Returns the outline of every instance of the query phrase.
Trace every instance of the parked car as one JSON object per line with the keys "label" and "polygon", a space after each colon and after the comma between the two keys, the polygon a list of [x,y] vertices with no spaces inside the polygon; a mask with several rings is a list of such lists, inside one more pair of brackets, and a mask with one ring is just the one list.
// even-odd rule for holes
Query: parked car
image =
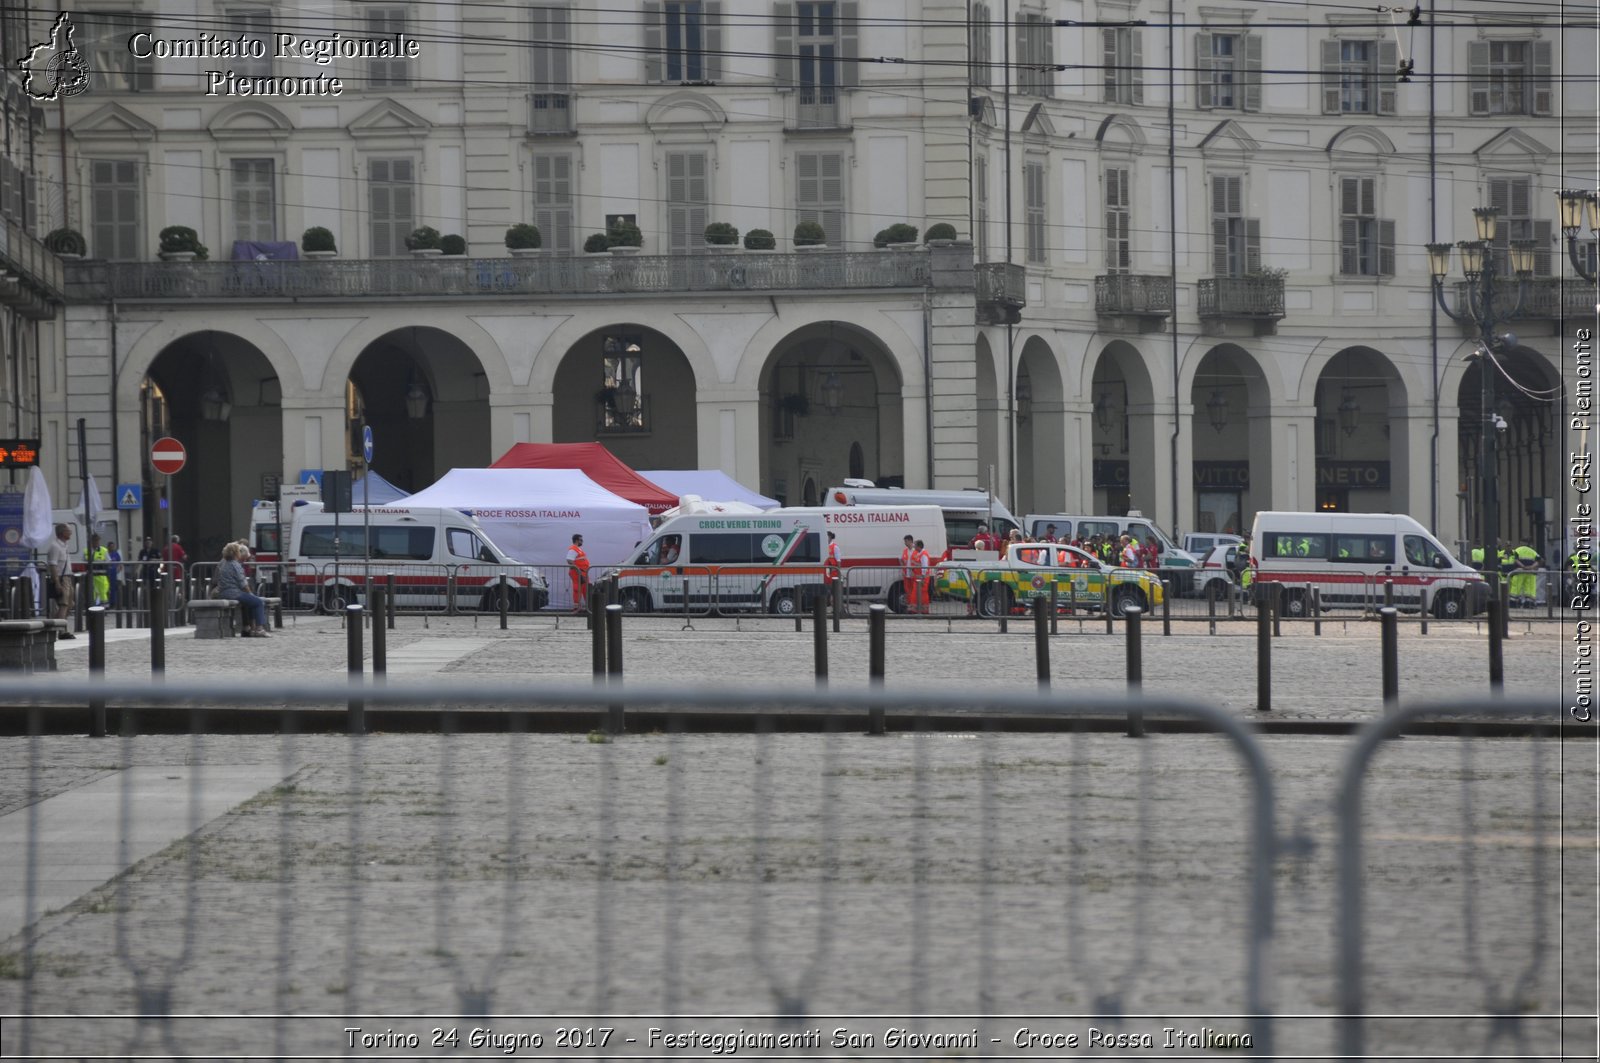
{"label": "parked car", "polygon": [[1056,590],[1057,608],[1103,609],[1108,599],[1119,612],[1134,608],[1147,610],[1164,600],[1158,572],[1108,566],[1081,549],[1069,545],[1031,542],[1013,545],[1003,559],[978,565],[964,561],[950,561],[936,567],[935,594],[961,601],[976,600],[979,613],[986,616],[1007,615],[1039,597],[1048,597],[1053,586]]}

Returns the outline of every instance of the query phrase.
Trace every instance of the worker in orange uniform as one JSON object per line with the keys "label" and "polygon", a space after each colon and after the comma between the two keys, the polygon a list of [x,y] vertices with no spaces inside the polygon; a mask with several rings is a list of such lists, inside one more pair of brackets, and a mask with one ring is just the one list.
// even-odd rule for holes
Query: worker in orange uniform
{"label": "worker in orange uniform", "polygon": [[842,553],[837,543],[835,533],[830,530],[827,534],[828,541],[825,559],[824,576],[824,581],[830,595],[833,593],[833,585],[842,579]]}
{"label": "worker in orange uniform", "polygon": [[908,533],[903,539],[904,546],[901,557],[901,573],[904,608],[906,613],[915,613],[917,601],[917,572],[915,566],[916,547],[914,537]]}
{"label": "worker in orange uniform", "polygon": [[589,574],[590,564],[582,547],[584,537],[580,534],[573,534],[566,559],[572,586],[573,602],[573,612],[578,613],[585,612],[589,586]]}
{"label": "worker in orange uniform", "polygon": [[915,574],[914,583],[918,604],[911,610],[927,616],[930,612],[932,567],[931,557],[923,541],[915,539],[912,566]]}

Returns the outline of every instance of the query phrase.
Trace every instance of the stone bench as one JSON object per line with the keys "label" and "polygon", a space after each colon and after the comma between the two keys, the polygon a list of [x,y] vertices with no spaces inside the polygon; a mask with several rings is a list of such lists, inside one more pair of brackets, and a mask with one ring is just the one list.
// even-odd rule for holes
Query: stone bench
{"label": "stone bench", "polygon": [[44,669],[37,667],[39,644],[53,641],[54,635],[43,620],[11,620],[0,622],[0,669],[29,673],[49,669],[48,663]]}
{"label": "stone bench", "polygon": [[[243,629],[243,611],[238,600],[220,599],[200,599],[188,603],[189,615],[195,627],[195,639],[215,639],[236,637]],[[265,608],[271,615],[276,628],[282,629],[282,599],[277,597],[263,597]]]}

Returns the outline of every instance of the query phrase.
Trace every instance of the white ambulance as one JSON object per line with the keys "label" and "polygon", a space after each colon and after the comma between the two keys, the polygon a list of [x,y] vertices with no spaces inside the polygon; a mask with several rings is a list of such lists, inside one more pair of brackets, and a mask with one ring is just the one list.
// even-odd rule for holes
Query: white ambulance
{"label": "white ambulance", "polygon": [[1426,611],[1444,620],[1468,616],[1482,609],[1488,592],[1482,574],[1457,559],[1414,518],[1400,514],[1299,512],[1266,512],[1256,514],[1251,542],[1251,560],[1256,584],[1282,584],[1282,615],[1294,617],[1309,614],[1311,589],[1316,589],[1322,606],[1367,608],[1383,604],[1385,582],[1393,582],[1396,607],[1408,611]]}
{"label": "white ambulance", "polygon": [[852,603],[884,603],[898,613],[906,610],[900,567],[905,534],[922,540],[934,563],[946,550],[944,515],[937,505],[842,508],[814,507],[781,508],[754,514],[691,514],[668,519],[616,571],[620,602],[627,611],[759,611],[785,615],[811,610],[814,597],[827,594],[827,532],[835,533],[847,600]]}
{"label": "white ambulance", "polygon": [[983,490],[931,490],[862,486],[863,482],[846,480],[843,486],[830,488],[825,492],[824,507],[903,507],[917,505],[931,505],[939,507],[943,515],[946,539],[950,544],[965,546],[976,536],[979,524],[985,524],[1003,539],[1019,527],[1018,521],[1002,502]]}

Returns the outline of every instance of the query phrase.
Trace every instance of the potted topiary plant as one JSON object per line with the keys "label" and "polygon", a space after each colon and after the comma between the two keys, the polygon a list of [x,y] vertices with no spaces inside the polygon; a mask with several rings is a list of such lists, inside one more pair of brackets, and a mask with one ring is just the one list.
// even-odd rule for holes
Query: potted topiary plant
{"label": "potted topiary plant", "polygon": [[771,251],[776,249],[776,238],[772,232],[764,229],[754,229],[745,234],[744,245],[747,250],[764,251]]}
{"label": "potted topiary plant", "polygon": [[706,226],[703,234],[707,248],[721,250],[736,249],[738,245],[739,235],[738,229],[730,223],[722,222],[713,222]]}
{"label": "potted topiary plant", "polygon": [[814,221],[802,221],[796,225],[793,234],[793,242],[796,250],[823,250],[827,248],[825,232],[820,224]]}
{"label": "potted topiary plant", "polygon": [[439,245],[442,255],[453,257],[466,256],[466,240],[458,234],[448,234],[441,237]]}
{"label": "potted topiary plant", "polygon": [[419,257],[431,257],[441,255],[441,236],[438,230],[430,226],[422,226],[415,229],[405,240],[406,245],[413,255]]}
{"label": "potted topiary plant", "polygon": [[326,227],[314,226],[306,229],[302,235],[301,246],[302,254],[309,259],[330,259],[336,256],[336,245],[333,233]]}
{"label": "potted topiary plant", "polygon": [[918,228],[907,223],[896,223],[874,235],[874,246],[880,249],[888,247],[913,247],[917,246]]}
{"label": "potted topiary plant", "polygon": [[957,240],[957,232],[954,226],[948,223],[936,223],[928,228],[924,236],[925,242],[929,245]]}
{"label": "potted topiary plant", "polygon": [[168,226],[159,233],[159,256],[165,261],[182,261],[207,260],[209,251],[199,240],[197,232],[192,228],[185,226]]}
{"label": "potted topiary plant", "polygon": [[614,254],[637,254],[642,247],[642,230],[634,223],[621,218],[609,225],[606,233],[610,251]]}
{"label": "potted topiary plant", "polygon": [[505,245],[513,257],[525,257],[538,254],[542,248],[542,237],[538,227],[527,223],[519,223],[508,228],[505,235]]}
{"label": "potted topiary plant", "polygon": [[60,228],[49,233],[44,240],[45,245],[51,252],[64,259],[79,259],[85,256],[87,252],[86,242],[82,234],[72,228]]}
{"label": "potted topiary plant", "polygon": [[610,240],[605,232],[596,232],[587,237],[583,246],[584,252],[590,254],[607,254],[611,246]]}

